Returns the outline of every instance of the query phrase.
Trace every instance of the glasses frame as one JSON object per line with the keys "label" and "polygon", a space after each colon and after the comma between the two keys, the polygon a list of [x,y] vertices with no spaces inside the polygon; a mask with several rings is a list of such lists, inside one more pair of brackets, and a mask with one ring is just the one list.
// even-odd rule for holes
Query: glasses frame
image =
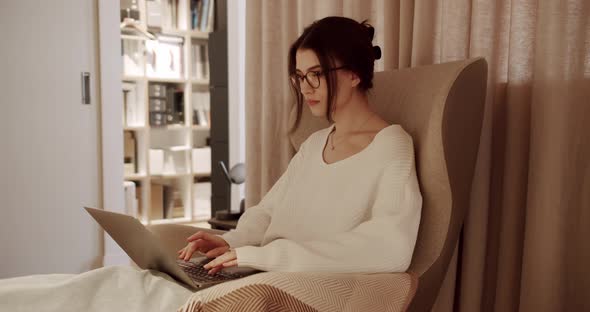
{"label": "glasses frame", "polygon": [[[325,70],[316,71],[312,70],[313,71],[309,71],[304,75],[300,75],[296,73],[292,74],[290,77],[291,84],[298,90],[301,90],[301,84],[304,78],[307,83],[312,89],[317,89],[320,87],[321,83],[321,79],[319,79],[322,76],[329,72],[346,68],[346,66],[338,66],[340,67],[329,68]],[[314,87],[307,76],[311,73],[315,74],[318,77],[318,85]]]}

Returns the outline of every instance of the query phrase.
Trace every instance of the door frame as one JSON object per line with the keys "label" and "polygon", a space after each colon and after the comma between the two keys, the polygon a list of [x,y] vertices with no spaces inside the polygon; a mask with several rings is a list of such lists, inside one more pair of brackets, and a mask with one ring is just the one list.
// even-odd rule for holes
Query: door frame
{"label": "door frame", "polygon": [[[98,72],[100,111],[100,141],[102,161],[101,171],[102,175],[102,189],[103,207],[98,207],[109,211],[125,213],[124,192],[122,183],[124,179],[123,164],[123,126],[121,122],[111,122],[123,120],[122,111],[123,103],[121,93],[121,75],[122,61],[120,55],[121,44],[120,39],[120,18],[119,1],[105,0],[98,0],[99,64]],[[103,265],[105,266],[129,263],[129,259],[126,255],[108,234],[104,233],[104,252]]]}

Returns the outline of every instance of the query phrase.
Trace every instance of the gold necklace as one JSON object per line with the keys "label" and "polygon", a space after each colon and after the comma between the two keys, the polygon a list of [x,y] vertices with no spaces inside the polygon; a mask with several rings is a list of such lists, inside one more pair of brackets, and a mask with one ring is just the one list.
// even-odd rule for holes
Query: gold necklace
{"label": "gold necklace", "polygon": [[[333,134],[335,130],[335,126],[330,133],[331,139],[330,138],[331,146],[331,150],[333,150],[335,149],[334,142],[334,136]],[[358,131],[363,126],[373,117],[374,117],[375,114],[373,112],[369,118],[364,121],[354,132]]]}

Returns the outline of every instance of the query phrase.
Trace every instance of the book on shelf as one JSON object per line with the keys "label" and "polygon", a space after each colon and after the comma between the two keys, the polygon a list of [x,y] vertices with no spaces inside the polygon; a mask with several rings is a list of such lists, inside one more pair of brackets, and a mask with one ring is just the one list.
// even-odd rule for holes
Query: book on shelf
{"label": "book on shelf", "polygon": [[137,83],[124,82],[122,83],[123,101],[123,125],[129,127],[137,127],[144,126],[144,117],[143,98],[142,93]]}
{"label": "book on shelf", "polygon": [[138,203],[136,191],[136,186],[134,182],[130,181],[124,181],[123,184],[125,200],[125,210],[126,214],[134,217],[138,217]]}
{"label": "book on shelf", "polygon": [[180,190],[174,186],[170,186],[166,185],[163,192],[163,218],[166,219],[175,218],[179,218],[184,217],[184,209]]}
{"label": "book on shelf", "polygon": [[151,220],[178,218],[184,217],[184,208],[181,191],[176,186],[159,183],[151,183],[150,217]]}
{"label": "book on shelf", "polygon": [[146,3],[146,22],[147,26],[152,27],[161,28],[162,26],[162,9],[163,3],[159,0],[147,0]]}
{"label": "book on shelf", "polygon": [[191,0],[190,4],[191,16],[191,29],[192,29],[204,32],[209,32],[213,31],[215,6],[214,0]]}
{"label": "book on shelf", "polygon": [[[147,26],[154,28],[175,29],[184,24],[179,23],[178,16],[185,14],[179,11],[180,6],[179,5],[178,0],[146,0],[147,17]],[[181,3],[184,1],[180,1]]]}
{"label": "book on shelf", "polygon": [[124,174],[129,175],[137,173],[137,143],[135,135],[132,131],[125,131],[124,134]]}
{"label": "book on shelf", "polygon": [[192,102],[191,104],[193,112],[193,125],[204,126],[210,126],[210,92],[197,91],[192,93]]}
{"label": "book on shelf", "polygon": [[149,207],[150,215],[150,220],[163,219],[164,217],[164,185],[159,183],[151,183],[150,202],[150,209]]}
{"label": "book on shelf", "polygon": [[123,22],[125,18],[129,18],[138,21],[140,18],[140,12],[138,6],[137,1],[133,0],[120,0],[120,22]]}
{"label": "book on shelf", "polygon": [[147,24],[149,28],[172,29],[179,29],[186,30],[187,26],[193,25],[193,15],[192,6],[190,9],[191,21],[187,20],[189,16],[188,0],[146,0],[147,16]]}
{"label": "book on shelf", "polygon": [[189,22],[187,19],[188,19],[188,12],[189,8],[187,7],[188,3],[188,0],[179,0],[181,1],[175,0],[178,1],[177,3],[176,18],[175,17],[176,23],[176,28],[186,30]]}
{"label": "book on shelf", "polygon": [[209,79],[209,65],[208,48],[206,43],[196,43],[191,45],[191,57],[193,61],[191,65],[192,77],[195,79],[205,79],[203,80]]}
{"label": "book on shelf", "polygon": [[191,14],[191,29],[197,29],[200,22],[200,14],[199,14],[202,10],[202,1],[198,0],[191,0],[190,6]]}
{"label": "book on shelf", "polygon": [[137,205],[137,217],[139,218],[142,214],[142,203],[143,205],[142,196],[142,189],[143,191],[142,183],[140,182],[136,182],[136,187],[135,185],[136,192],[135,190],[136,195]]}

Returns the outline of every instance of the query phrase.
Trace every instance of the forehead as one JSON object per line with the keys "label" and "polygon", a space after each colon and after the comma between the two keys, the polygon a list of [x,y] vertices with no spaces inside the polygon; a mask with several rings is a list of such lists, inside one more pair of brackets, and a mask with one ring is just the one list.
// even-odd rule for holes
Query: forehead
{"label": "forehead", "polygon": [[300,70],[301,71],[305,71],[309,68],[316,65],[320,65],[319,59],[314,51],[309,49],[298,49],[296,55],[296,69]]}

